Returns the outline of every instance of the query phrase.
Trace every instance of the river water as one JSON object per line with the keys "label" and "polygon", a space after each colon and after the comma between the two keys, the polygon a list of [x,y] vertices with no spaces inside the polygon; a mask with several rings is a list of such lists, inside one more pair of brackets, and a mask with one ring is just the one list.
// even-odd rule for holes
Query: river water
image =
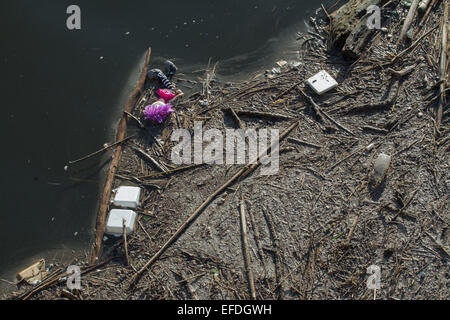
{"label": "river water", "polygon": [[[37,1],[5,0],[0,2],[0,12],[2,47],[0,54],[2,116],[1,121],[2,134],[0,226],[0,278],[12,281],[16,271],[42,256],[49,260],[69,258],[71,250],[79,251],[87,250],[92,238],[101,186],[101,170],[107,167],[106,157],[90,160],[64,171],[64,167],[68,162],[101,148],[105,142],[112,141],[113,128],[120,115],[125,100],[138,77],[140,67],[147,47],[152,47],[152,63],[156,65],[168,58],[172,59],[186,78],[196,78],[195,70],[204,69],[209,59],[219,61],[218,78],[226,80],[243,79],[250,74],[273,66],[276,60],[291,58],[296,46],[296,31],[305,30],[308,18],[321,4],[313,0],[229,0],[161,1],[145,0],[124,1],[110,0],[83,1],[41,0]],[[70,30],[66,27],[67,7],[75,3],[81,8],[81,30]]]}

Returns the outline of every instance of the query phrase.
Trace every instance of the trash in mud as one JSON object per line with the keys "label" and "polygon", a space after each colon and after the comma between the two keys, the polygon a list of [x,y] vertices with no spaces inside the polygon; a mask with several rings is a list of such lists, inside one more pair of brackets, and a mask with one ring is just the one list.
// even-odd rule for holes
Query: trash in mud
{"label": "trash in mud", "polygon": [[132,234],[134,230],[137,215],[135,211],[130,210],[120,209],[112,209],[110,212],[109,217],[107,221],[106,228],[106,233],[115,236],[121,236],[123,233],[123,219],[125,219],[126,230],[127,234]]}
{"label": "trash in mud", "polygon": [[336,87],[338,84],[335,79],[324,70],[322,70],[307,80],[308,85],[318,94],[320,95]]}
{"label": "trash in mud", "polygon": [[288,62],[283,60],[279,60],[281,61],[277,61],[276,64],[281,68],[282,68],[288,64]]}
{"label": "trash in mud", "polygon": [[117,191],[115,195],[113,203],[116,206],[131,208],[135,208],[139,206],[140,202],[140,198],[141,190],[139,187],[127,186],[120,186]]}
{"label": "trash in mud", "polygon": [[44,279],[47,274],[47,272],[45,266],[45,261],[44,259],[40,259],[39,261],[23,270],[16,275],[17,280],[20,282],[25,281],[29,284],[36,284]]}
{"label": "trash in mud", "polygon": [[373,170],[370,179],[370,183],[373,187],[377,187],[383,181],[386,176],[387,171],[390,165],[391,157],[391,156],[381,153],[376,159],[373,166]]}
{"label": "trash in mud", "polygon": [[158,80],[162,86],[162,88],[157,88],[155,92],[159,99],[151,104],[145,107],[143,111],[144,119],[160,123],[162,123],[170,114],[174,112],[173,107],[169,102],[174,100],[179,97],[183,96],[183,92],[178,89],[177,91],[175,84],[171,81],[178,68],[170,61],[165,61],[164,65],[166,70],[165,74],[159,69],[152,69],[147,72],[147,78],[150,80]]}
{"label": "trash in mud", "polygon": [[144,115],[144,119],[147,120],[153,121],[158,123],[162,123],[170,114],[174,112],[170,103],[165,104],[159,101],[157,101],[157,102],[151,105],[146,106],[143,112]]}

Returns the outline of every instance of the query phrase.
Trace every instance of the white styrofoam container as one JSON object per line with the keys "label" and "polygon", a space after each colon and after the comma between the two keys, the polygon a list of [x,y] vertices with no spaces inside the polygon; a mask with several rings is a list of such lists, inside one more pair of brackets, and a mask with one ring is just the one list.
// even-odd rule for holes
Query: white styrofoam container
{"label": "white styrofoam container", "polygon": [[121,236],[123,233],[123,219],[125,219],[126,230],[127,234],[132,234],[134,230],[137,215],[135,211],[124,209],[112,209],[109,214],[106,226],[105,233],[116,236]]}
{"label": "white styrofoam container", "polygon": [[114,200],[113,202],[115,206],[117,206],[129,208],[136,208],[139,206],[140,202],[140,196],[141,190],[139,187],[127,186],[120,186],[117,191],[115,195]]}
{"label": "white styrofoam container", "polygon": [[312,89],[319,95],[324,93],[336,87],[338,84],[335,79],[324,70],[321,70],[321,71],[313,76],[307,80],[307,82]]}

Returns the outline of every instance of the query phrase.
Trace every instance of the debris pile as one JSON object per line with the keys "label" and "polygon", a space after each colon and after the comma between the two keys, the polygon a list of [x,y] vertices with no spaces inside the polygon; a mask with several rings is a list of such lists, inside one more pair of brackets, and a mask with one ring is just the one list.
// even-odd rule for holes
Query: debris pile
{"label": "debris pile", "polygon": [[[418,14],[400,1],[362,1],[351,1],[340,9],[323,7],[311,21],[313,30],[299,35],[298,63],[278,63],[276,73],[262,73],[242,83],[221,84],[213,79],[216,66],[207,69],[205,78],[198,92],[173,103],[173,112],[161,123],[145,124],[139,119],[150,101],[157,99],[152,88],[139,92],[131,108],[126,111],[129,138],[119,137],[113,148],[122,152],[113,176],[111,190],[127,183],[142,187],[142,200],[137,208],[136,231],[119,239],[103,241],[104,225],[98,223],[102,254],[94,249],[94,261],[88,261],[82,268],[83,291],[68,296],[63,279],[65,270],[50,274],[38,287],[22,289],[14,298],[53,299],[61,296],[74,299],[417,299],[448,299],[449,219],[449,113],[447,101],[448,1],[432,0]],[[262,162],[227,165],[197,163],[174,165],[171,156],[175,143],[171,138],[174,129],[185,129],[192,134],[200,122],[204,130],[215,129],[223,133],[228,129],[279,129],[279,145],[273,144],[263,151],[279,150],[279,172],[272,175],[261,175]],[[380,29],[371,29],[362,43],[360,33],[365,23],[367,5],[380,5],[382,19]],[[314,91],[306,81],[323,70],[336,82],[328,92]],[[368,271],[380,269],[380,290],[367,287]],[[406,21],[413,36],[410,40],[401,38]],[[106,192],[104,210],[109,208],[110,192]],[[340,25],[340,16],[349,18],[348,26]],[[353,55],[341,55],[351,49]],[[248,136],[243,145],[251,144]]]}

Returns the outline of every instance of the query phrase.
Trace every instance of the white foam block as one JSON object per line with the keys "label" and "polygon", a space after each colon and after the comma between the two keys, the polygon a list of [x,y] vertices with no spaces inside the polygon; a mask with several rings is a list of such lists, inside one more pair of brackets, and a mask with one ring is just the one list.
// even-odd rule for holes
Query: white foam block
{"label": "white foam block", "polygon": [[127,234],[132,234],[134,230],[136,219],[137,213],[131,210],[121,209],[112,209],[109,214],[106,226],[105,233],[110,234],[116,236],[121,236],[123,233],[123,219],[125,219],[126,230]]}
{"label": "white foam block", "polygon": [[324,70],[321,70],[321,71],[313,76],[307,80],[307,82],[312,89],[319,95],[324,93],[336,87],[338,84],[335,79]]}
{"label": "white foam block", "polygon": [[122,186],[120,187],[119,187],[115,195],[113,203],[116,206],[131,208],[136,208],[139,206],[140,202],[140,196],[141,190],[139,187],[127,186]]}

